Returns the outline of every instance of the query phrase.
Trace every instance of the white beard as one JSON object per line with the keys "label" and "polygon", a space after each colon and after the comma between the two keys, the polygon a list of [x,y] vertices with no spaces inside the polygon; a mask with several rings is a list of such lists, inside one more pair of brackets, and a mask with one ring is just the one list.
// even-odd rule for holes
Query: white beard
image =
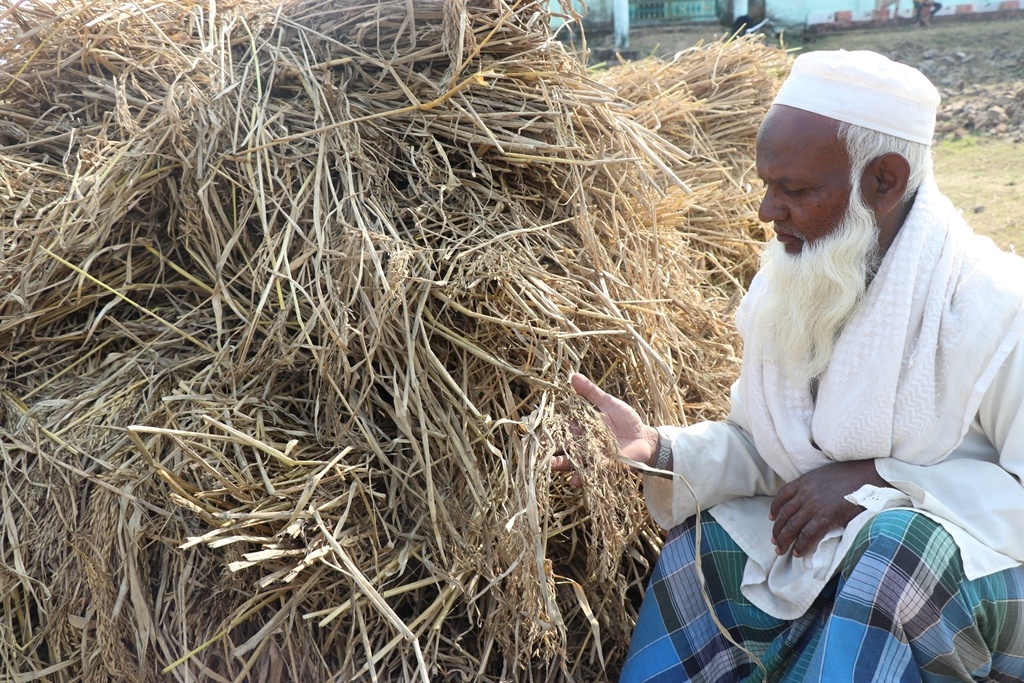
{"label": "white beard", "polygon": [[804,243],[801,253],[789,254],[778,240],[771,240],[762,253],[760,274],[765,280],[762,297],[754,317],[753,337],[762,340],[762,352],[768,360],[778,363],[794,379],[802,383],[819,376],[829,364],[839,335],[865,294],[870,279],[877,269],[878,231],[873,215],[860,197],[859,188],[855,188],[848,208],[839,225],[832,233],[810,244]]}

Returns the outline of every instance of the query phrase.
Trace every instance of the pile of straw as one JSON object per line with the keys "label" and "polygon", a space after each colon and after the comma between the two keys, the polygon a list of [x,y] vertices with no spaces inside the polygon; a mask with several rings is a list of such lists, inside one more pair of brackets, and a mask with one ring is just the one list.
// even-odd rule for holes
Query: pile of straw
{"label": "pile of straw", "polygon": [[626,104],[629,116],[689,154],[688,182],[698,178],[703,195],[682,197],[678,188],[672,188],[659,203],[658,220],[685,233],[695,248],[696,262],[710,273],[712,282],[734,292],[746,288],[757,269],[760,246],[768,236],[756,215],[761,193],[754,166],[754,145],[761,113],[766,111],[789,64],[785,51],[767,47],[757,38],[750,36],[726,42],[714,42],[680,52],[667,61],[654,57],[622,64],[599,75],[600,81],[614,88],[618,98]]}
{"label": "pile of straw", "polygon": [[[0,403],[0,667],[16,681],[467,680],[605,680],[618,674],[647,572],[662,541],[644,511],[639,479],[613,463],[608,434],[567,387],[568,374],[580,369],[641,408],[652,424],[721,416],[737,355],[727,317],[728,293],[711,285],[703,249],[712,232],[658,219],[668,195],[676,218],[706,215],[709,196],[725,207],[736,190],[701,167],[712,128],[694,135],[687,153],[640,121],[548,33],[547,2],[350,2],[227,3],[24,0],[6,3],[0,27],[0,209],[3,213],[0,325],[5,382]],[[564,446],[577,461],[586,484],[580,491],[549,472],[550,456]],[[720,60],[760,60],[760,48],[743,42]],[[762,110],[733,111],[749,131]]]}

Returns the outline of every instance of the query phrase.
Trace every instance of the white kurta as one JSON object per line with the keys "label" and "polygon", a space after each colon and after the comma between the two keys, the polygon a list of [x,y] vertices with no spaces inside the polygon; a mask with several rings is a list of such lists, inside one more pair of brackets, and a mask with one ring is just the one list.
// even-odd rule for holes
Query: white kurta
{"label": "white kurta", "polygon": [[[765,283],[756,278],[736,317],[745,338],[744,369],[732,392],[732,412],[727,422],[661,428],[662,436],[672,440],[675,472],[686,481],[646,477],[645,494],[653,518],[669,529],[696,513],[698,505],[686,484],[750,558],[743,577],[742,592],[756,605],[777,618],[793,619],[803,614],[838,569],[859,530],[880,510],[900,506],[919,510],[945,527],[959,546],[968,578],[976,578],[1024,563],[1024,287],[1024,260],[998,252],[988,241],[975,237],[932,181],[921,186],[913,207],[861,304],[842,333],[815,400],[806,386],[796,385],[772,363],[750,319]],[[892,488],[865,487],[847,498],[867,509],[844,529],[831,531],[807,556],[776,555],[768,513],[772,498],[782,484],[826,463],[873,458],[878,473]]]}
{"label": "white kurta", "polygon": [[[851,498],[852,502],[873,507],[854,519],[845,529],[823,541],[819,550],[802,558],[777,555],[771,540],[773,523],[767,517],[773,495],[784,483],[755,451],[743,421],[742,399],[733,392],[733,409],[728,422],[705,422],[685,428],[663,427],[659,429],[673,444],[675,470],[691,485],[701,502],[751,559],[744,574],[743,592],[755,605],[777,618],[794,619],[804,613],[840,565],[857,532],[880,508],[900,506],[919,510],[941,524],[953,537],[961,551],[967,577],[973,579],[1024,563],[1024,397],[1024,344],[1019,344],[1005,362],[986,394],[963,442],[946,460],[931,466],[913,465],[889,458],[876,460],[876,471],[894,488],[869,490]],[[654,521],[669,530],[697,512],[697,504],[684,482],[649,475],[645,479],[645,497]]]}

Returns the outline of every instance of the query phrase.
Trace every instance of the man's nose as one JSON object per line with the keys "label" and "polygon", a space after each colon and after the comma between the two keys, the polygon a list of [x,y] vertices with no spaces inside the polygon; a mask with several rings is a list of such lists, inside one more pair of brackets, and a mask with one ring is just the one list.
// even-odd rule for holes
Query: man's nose
{"label": "man's nose", "polygon": [[769,223],[777,221],[785,221],[788,217],[788,211],[784,202],[780,201],[778,194],[769,188],[765,190],[758,211],[758,217],[761,222],[765,223]]}

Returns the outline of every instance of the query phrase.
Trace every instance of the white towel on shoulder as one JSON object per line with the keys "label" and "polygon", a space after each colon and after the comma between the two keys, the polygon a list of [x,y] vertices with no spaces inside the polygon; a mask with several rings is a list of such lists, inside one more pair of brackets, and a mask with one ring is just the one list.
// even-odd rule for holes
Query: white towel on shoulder
{"label": "white towel on shoulder", "polygon": [[753,441],[762,458],[787,481],[829,462],[891,457],[922,466],[943,460],[961,442],[995,373],[1024,334],[1024,271],[1021,259],[1000,251],[989,239],[975,235],[932,180],[920,187],[914,205],[859,306],[842,332],[829,365],[821,378],[815,403],[808,388],[789,380],[782,368],[757,353],[762,346],[749,325],[764,283],[756,277],[737,314],[737,325],[746,342],[740,384]]}

